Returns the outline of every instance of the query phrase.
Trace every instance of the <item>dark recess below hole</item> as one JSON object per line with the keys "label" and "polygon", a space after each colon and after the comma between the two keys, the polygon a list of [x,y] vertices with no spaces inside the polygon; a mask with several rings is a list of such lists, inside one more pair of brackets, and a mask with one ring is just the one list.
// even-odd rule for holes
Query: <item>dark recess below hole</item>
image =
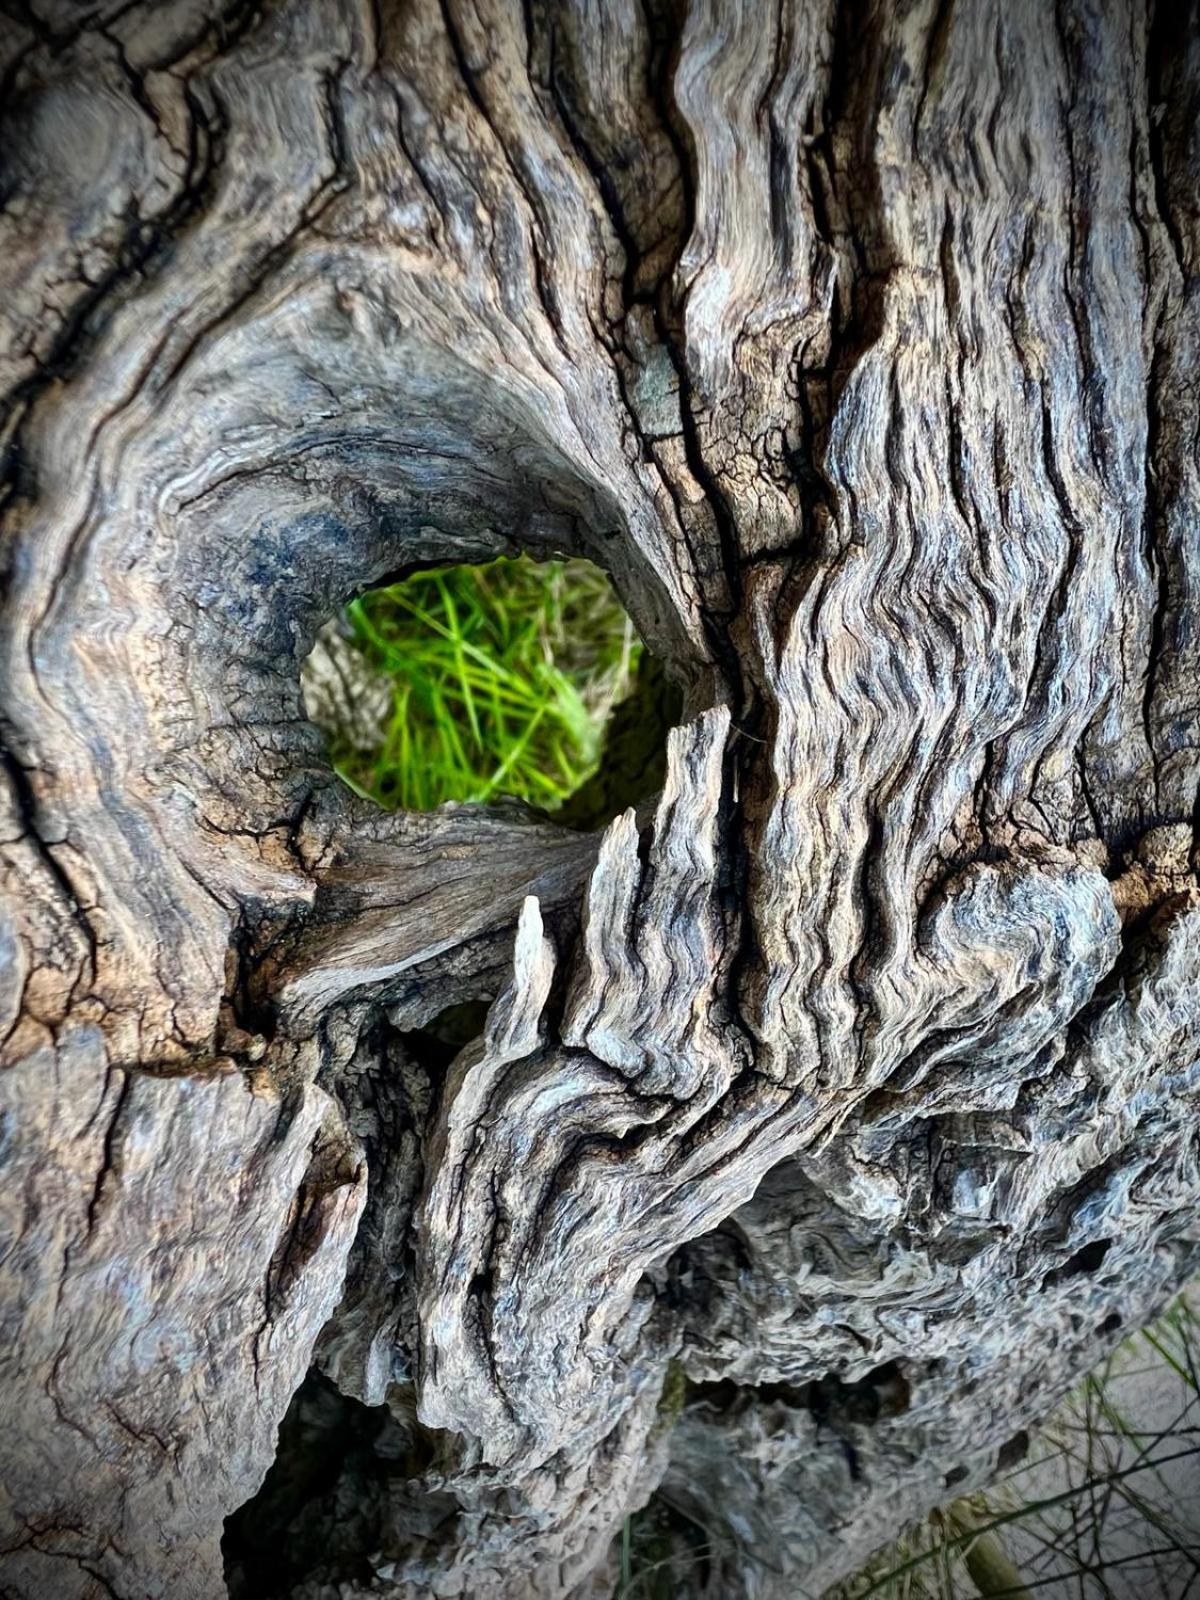
{"label": "dark recess below hole", "polygon": [[[231,1600],[284,1600],[302,1582],[370,1584],[374,1574],[370,1556],[386,1552],[389,1504],[394,1494],[429,1465],[431,1452],[418,1427],[405,1428],[388,1406],[369,1407],[342,1394],[314,1368],[295,1395],[280,1428],[277,1456],[257,1494],[227,1519],[222,1545]],[[456,1502],[446,1496],[421,1496],[432,1526],[457,1510]]]}

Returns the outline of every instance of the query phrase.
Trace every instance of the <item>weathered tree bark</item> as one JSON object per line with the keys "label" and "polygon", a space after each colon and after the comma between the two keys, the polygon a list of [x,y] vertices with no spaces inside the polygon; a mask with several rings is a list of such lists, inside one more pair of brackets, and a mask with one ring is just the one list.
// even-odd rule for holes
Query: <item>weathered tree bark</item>
{"label": "weathered tree bark", "polygon": [[[1104,0],[853,3],[242,0],[35,0],[3,7],[0,257],[4,426],[3,777],[0,1586],[6,1596],[223,1595],[222,1521],[273,1479],[229,1550],[240,1593],[504,1597],[604,1593],[614,1531],[656,1488],[711,1541],[680,1582],[713,1597],[814,1593],[952,1488],[982,1483],[1075,1377],[1200,1263],[1198,794],[1200,39],[1191,7]],[[658,804],[583,835],[500,808],[385,817],[341,789],[300,706],[299,662],[342,599],[390,572],[519,550],[599,561],[686,697]],[[433,1019],[464,1002],[490,1001],[484,1033],[450,1060]]]}

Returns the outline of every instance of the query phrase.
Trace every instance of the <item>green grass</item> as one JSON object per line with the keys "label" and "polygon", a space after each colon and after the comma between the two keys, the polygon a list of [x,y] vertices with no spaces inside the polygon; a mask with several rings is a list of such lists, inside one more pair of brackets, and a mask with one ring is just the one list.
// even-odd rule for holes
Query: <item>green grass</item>
{"label": "green grass", "polygon": [[537,563],[525,557],[425,571],[351,602],[344,623],[368,671],[388,685],[387,707],[374,740],[351,739],[335,726],[326,729],[335,768],[355,790],[389,808],[430,810],[447,801],[484,802],[506,795],[552,812],[586,783],[598,766],[605,723],[613,707],[631,691],[642,645],[602,571],[584,560]]}

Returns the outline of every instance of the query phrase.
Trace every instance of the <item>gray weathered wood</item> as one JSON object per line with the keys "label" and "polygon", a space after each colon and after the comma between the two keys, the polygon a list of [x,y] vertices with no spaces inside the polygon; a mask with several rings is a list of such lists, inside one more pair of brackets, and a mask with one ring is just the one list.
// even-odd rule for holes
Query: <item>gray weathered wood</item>
{"label": "gray weathered wood", "polygon": [[[816,1592],[949,1491],[983,1482],[1070,1383],[1200,1262],[1198,767],[1200,36],[1194,9],[1153,0],[595,3],[28,0],[0,21],[0,446],[3,450],[0,1330],[0,1588],[17,1596],[223,1595],[222,1524],[280,1467],[228,1546],[232,1590],[312,1597],[602,1595],[614,1534],[656,1488],[712,1542],[679,1582],[709,1599]],[[583,836],[501,807],[384,818],[337,785],[301,703],[300,662],[346,596],[403,568],[525,550],[597,560],[685,695],[658,800]],[[450,1060],[441,1013],[482,1000],[487,1025]]]}

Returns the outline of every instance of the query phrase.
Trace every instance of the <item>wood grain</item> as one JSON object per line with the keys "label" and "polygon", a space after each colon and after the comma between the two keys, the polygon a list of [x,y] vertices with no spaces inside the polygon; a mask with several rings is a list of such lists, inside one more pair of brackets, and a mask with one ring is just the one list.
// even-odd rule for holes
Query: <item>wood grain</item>
{"label": "wood grain", "polygon": [[[954,1487],[977,1485],[1116,1336],[1149,1316],[1200,1261],[1197,996],[1197,308],[1200,33],[1191,3],[744,3],[519,5],[503,0],[29,2],[0,20],[0,447],[3,451],[0,987],[3,1435],[0,1582],[14,1596],[248,1593],[233,1535],[222,1575],[222,1520],[256,1494],[306,1369],[324,1374],[311,1417],[370,1416],[376,1455],[314,1490],[284,1433],[259,1532],[306,1526],[306,1564],[278,1567],[279,1594],[513,1599],[607,1593],[616,1531],[656,1488],[713,1540],[678,1592],[715,1599],[817,1592]],[[348,595],[413,567],[523,551],[598,561],[684,697],[656,802],[580,834],[501,806],[386,818],[339,787],[301,702],[300,662]],[[487,1026],[455,1054],[446,1009],[484,1001]]]}

